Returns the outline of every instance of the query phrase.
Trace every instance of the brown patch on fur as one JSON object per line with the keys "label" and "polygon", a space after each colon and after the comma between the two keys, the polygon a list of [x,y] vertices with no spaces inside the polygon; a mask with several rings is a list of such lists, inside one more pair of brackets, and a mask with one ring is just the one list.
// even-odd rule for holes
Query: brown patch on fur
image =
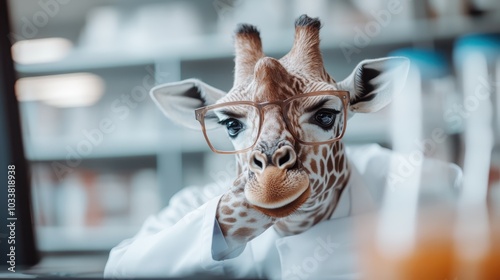
{"label": "brown patch on fur", "polygon": [[323,158],[327,158],[328,151],[326,147],[325,146],[322,150],[322,154]]}
{"label": "brown patch on fur", "polygon": [[244,217],[248,216],[248,213],[246,212],[240,212],[239,215],[240,217]]}
{"label": "brown patch on fur", "polygon": [[237,189],[233,191],[235,195],[236,194],[239,194],[244,192],[244,190],[240,188]]}
{"label": "brown patch on fur", "polygon": [[317,216],[317,212],[313,212],[309,214],[307,218],[308,219],[312,219]]}
{"label": "brown patch on fur", "polygon": [[339,147],[338,142],[336,143],[334,143],[333,148],[334,155],[338,154],[339,150]]}
{"label": "brown patch on fur", "polygon": [[234,236],[243,237],[248,237],[252,235],[255,231],[256,230],[248,227],[241,227],[234,232]]}
{"label": "brown patch on fur", "polygon": [[234,223],[237,221],[235,218],[229,217],[230,218],[225,218],[222,220],[223,222]]}
{"label": "brown patch on fur", "polygon": [[336,182],[336,176],[333,174],[331,174],[329,178],[327,186],[329,187],[333,187]]}
{"label": "brown patch on fur", "polygon": [[313,146],[313,150],[314,154],[318,154],[319,152],[319,146],[315,145],[317,146]]}
{"label": "brown patch on fur", "polygon": [[324,219],[325,219],[325,213],[320,213],[322,214],[319,214],[315,217],[313,221],[313,225],[315,225]]}
{"label": "brown patch on fur", "polygon": [[252,223],[254,223],[258,220],[254,218],[251,218],[245,222]]}
{"label": "brown patch on fur", "polygon": [[234,207],[239,207],[241,204],[242,203],[238,201],[236,202],[235,202],[231,205]]}
{"label": "brown patch on fur", "polygon": [[318,187],[320,183],[318,180],[315,180],[312,185],[312,190],[315,191],[316,191],[316,190]]}
{"label": "brown patch on fur", "polygon": [[304,221],[298,226],[301,227],[305,227],[309,225],[309,221]]}
{"label": "brown patch on fur", "polygon": [[274,225],[280,230],[284,232],[288,232],[289,230],[288,226],[285,224],[281,222],[279,222]]}
{"label": "brown patch on fur", "polygon": [[338,203],[338,199],[335,199],[335,202],[330,205],[327,211],[325,217],[326,215],[326,219],[330,219],[330,218],[332,215]]}
{"label": "brown patch on fur", "polygon": [[[233,186],[237,186],[241,184],[242,178],[241,177],[237,178],[233,183]],[[237,173],[235,174],[241,174],[241,167],[238,163],[237,168]]]}
{"label": "brown patch on fur", "polygon": [[316,160],[312,159],[310,165],[311,167],[311,171],[316,174],[318,172],[318,168],[317,165]]}
{"label": "brown patch on fur", "polygon": [[327,169],[330,173],[333,169],[333,159],[327,159]]}
{"label": "brown patch on fur", "polygon": [[344,179],[345,177],[343,173],[338,179],[338,182],[342,182],[340,183],[344,182]]}
{"label": "brown patch on fur", "polygon": [[229,207],[224,205],[224,206],[221,207],[221,213],[225,214],[226,215],[230,215],[235,211]]}
{"label": "brown patch on fur", "polygon": [[340,155],[337,160],[338,162],[338,163],[335,168],[338,174],[339,173],[340,173],[343,168],[342,164],[341,166]]}
{"label": "brown patch on fur", "polygon": [[233,226],[233,225],[223,223],[219,222],[220,227],[222,232],[223,232],[224,236],[228,236],[227,235],[229,231]]}
{"label": "brown patch on fur", "polygon": [[322,200],[326,200],[328,195],[330,192],[324,192],[322,195]]}

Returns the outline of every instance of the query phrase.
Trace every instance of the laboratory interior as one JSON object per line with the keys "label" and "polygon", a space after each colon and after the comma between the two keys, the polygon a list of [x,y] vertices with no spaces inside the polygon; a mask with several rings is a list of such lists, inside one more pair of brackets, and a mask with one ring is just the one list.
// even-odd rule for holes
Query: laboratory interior
{"label": "laboratory interior", "polygon": [[[350,114],[342,140],[354,159],[356,147],[379,147],[392,153],[385,162],[369,161],[359,163],[367,173],[386,172],[385,182],[366,182],[380,185],[385,190],[374,195],[380,202],[376,211],[361,215],[355,224],[357,230],[351,237],[356,242],[358,267],[363,279],[499,279],[500,237],[500,2],[496,0],[291,0],[85,0],[8,0],[7,4],[10,23],[9,40],[16,78],[15,85],[25,155],[29,165],[31,205],[35,245],[42,258],[30,271],[51,276],[53,272],[78,273],[85,268],[80,276],[101,277],[113,247],[137,234],[148,217],[168,206],[171,198],[185,188],[212,185],[232,187],[237,171],[234,154],[213,153],[200,128],[186,128],[166,117],[151,98],[149,90],[159,85],[195,78],[225,92],[232,88],[235,74],[235,30],[239,23],[253,24],[259,29],[264,55],[279,59],[289,52],[294,42],[295,20],[304,14],[321,20],[320,47],[325,69],[335,81],[343,81],[362,60],[392,56],[406,57],[409,63],[390,104],[376,112]],[[337,261],[304,256],[296,265],[304,273],[285,275],[282,267],[282,279],[320,279],[311,275]],[[275,275],[249,274],[253,277],[275,279]],[[154,275],[167,278],[187,275]]]}

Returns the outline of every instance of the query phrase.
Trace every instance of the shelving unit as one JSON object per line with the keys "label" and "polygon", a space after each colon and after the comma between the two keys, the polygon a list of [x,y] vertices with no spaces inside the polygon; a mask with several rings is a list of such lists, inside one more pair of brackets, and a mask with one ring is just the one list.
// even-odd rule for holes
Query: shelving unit
{"label": "shelving unit", "polygon": [[[202,60],[233,57],[233,47],[231,34],[215,34],[178,39],[162,44],[134,50],[119,49],[111,51],[97,52],[78,48],[73,51],[65,58],[56,62],[31,65],[16,65],[16,70],[23,75],[48,74],[54,73],[83,71],[88,70],[150,64],[160,60],[176,60],[185,61]],[[394,23],[386,27],[382,27],[380,33],[370,39],[367,49],[376,48],[380,46],[401,44],[408,45],[421,42],[441,40],[451,40],[465,33],[479,33],[498,32],[500,24],[500,11],[480,18],[455,17],[451,18],[443,18],[432,20],[402,21]],[[263,29],[261,35],[265,52],[272,55],[286,54],[293,42],[293,36],[294,30],[290,28],[268,34]],[[354,30],[342,27],[329,29],[329,34],[322,33],[321,47],[323,51],[338,50],[342,49],[341,42],[353,45]]]}
{"label": "shelving unit", "polygon": [[[121,158],[141,156],[155,156],[162,152],[174,152],[178,151],[191,152],[207,152],[209,149],[201,133],[179,129],[170,132],[170,137],[165,137],[165,139],[160,139],[157,134],[152,134],[145,137],[137,138],[130,138],[125,140],[106,139],[101,145],[95,146],[90,154],[81,156],[82,159]],[[49,139],[41,140],[27,140],[32,143],[28,148],[27,155],[30,160],[37,161],[52,161],[65,159],[68,154],[77,154],[75,147],[76,144],[71,145],[67,143],[77,143],[86,139],[84,138],[67,137],[54,140]]]}
{"label": "shelving unit", "polygon": [[[228,90],[232,82],[232,67],[233,53],[232,34],[208,34],[199,36],[186,37],[149,45],[133,50],[121,45],[106,51],[91,50],[78,46],[62,60],[51,63],[24,65],[17,64],[16,69],[21,77],[29,77],[78,72],[89,72],[101,75],[110,75],[105,96],[95,107],[101,109],[92,111],[93,118],[107,117],[110,104],[124,94],[129,94],[134,87],[142,84],[142,79],[151,74],[157,84],[195,77],[199,78],[217,87]],[[105,136],[103,142],[93,146],[90,153],[78,155],[82,161],[108,161],[115,170],[126,162],[148,157],[147,168],[156,168],[162,206],[166,205],[173,194],[186,185],[186,176],[201,175],[207,183],[214,180],[212,175],[219,168],[227,173],[227,165],[221,164],[230,160],[215,160],[200,131],[191,131],[174,125],[163,117],[148,98],[139,105],[124,122],[135,125],[118,125],[116,132]],[[439,41],[451,44],[455,38],[465,33],[500,31],[500,10],[477,18],[462,17],[395,21],[381,28],[379,33],[370,37],[367,46],[356,46],[354,42],[354,27],[330,26],[323,28],[321,46],[325,59],[325,66],[339,80],[348,75],[360,60],[385,55],[394,48],[409,47],[417,45],[431,46]],[[51,225],[38,228],[39,238],[43,250],[107,250],[119,241],[131,236],[137,231],[137,225],[120,227],[105,225],[101,227],[68,229]],[[68,148],[75,150],[79,143],[86,140],[78,130],[95,128],[95,122],[81,122],[73,132],[65,134],[57,133],[65,129],[55,127],[53,135],[42,135],[28,133],[25,140],[28,159],[35,163],[49,166],[54,162],[66,162],[69,153]],[[389,110],[373,114],[359,114],[349,120],[344,142],[358,144],[375,142],[390,146],[389,123]],[[288,52],[292,44],[294,32],[292,28],[268,31],[263,25],[261,33],[265,53],[278,58]],[[41,125],[38,116],[25,113],[37,104],[24,109],[25,129],[30,130]],[[351,61],[344,56],[345,46],[354,46],[360,49],[361,53],[352,55]],[[184,168],[189,165],[207,167],[210,171],[194,169],[193,174],[185,174]],[[52,109],[60,113],[51,120],[57,122],[66,113],[65,109]],[[186,160],[186,154],[196,154],[197,162],[192,159]],[[116,74],[120,69],[132,69],[130,73]],[[360,22],[358,28],[363,29],[368,22]],[[85,237],[74,241],[76,231],[76,237]]]}
{"label": "shelving unit", "polygon": [[[136,234],[140,227],[138,226],[133,227],[129,226],[115,226],[88,228],[62,228],[58,226],[54,227],[39,227],[37,230],[37,241],[40,251],[104,251],[109,250],[110,244],[116,244],[118,240],[124,240],[130,238]],[[71,243],[71,247],[67,246]]]}
{"label": "shelving unit", "polygon": [[[180,76],[182,61],[196,61],[210,63],[210,59],[232,59],[233,51],[231,37],[226,34],[218,34],[173,41],[170,45],[162,45],[149,49],[136,50],[132,52],[121,50],[110,52],[96,53],[77,48],[61,61],[52,63],[28,65],[16,65],[17,71],[23,76],[29,76],[48,75],[58,73],[65,73],[101,70],[112,71],[116,68],[147,65],[165,61],[176,61],[170,70],[174,69],[175,73],[170,73],[172,77],[189,78]],[[407,21],[391,25],[371,40],[366,49],[367,53],[377,48],[395,44],[410,45],[416,42],[431,40],[452,40],[464,32],[490,32],[497,31],[500,24],[500,14],[493,14],[480,19],[460,18],[435,20],[430,22],[423,20],[412,22]],[[167,137],[160,142],[157,134],[153,131],[146,137],[128,140],[122,143],[114,141],[109,145],[104,144],[97,147],[90,157],[122,157],[142,155],[156,155],[160,150],[167,149],[190,151],[208,151],[203,139],[195,134],[180,128],[171,131],[172,137]],[[356,116],[350,123],[346,137],[346,141],[356,141],[361,138],[370,141],[383,142],[389,139],[384,131],[384,118],[377,116]],[[68,137],[40,140],[35,137],[29,141],[28,158],[35,160],[57,160],[65,157],[64,144],[77,142],[82,139]],[[270,54],[283,54],[287,52],[292,42],[293,36],[293,29],[288,29],[271,36],[264,32],[262,33],[265,51]],[[324,52],[341,52],[340,42],[350,42],[354,36],[347,29],[339,30],[332,29],[332,37],[324,33],[321,47]],[[202,41],[204,48],[198,47]]]}

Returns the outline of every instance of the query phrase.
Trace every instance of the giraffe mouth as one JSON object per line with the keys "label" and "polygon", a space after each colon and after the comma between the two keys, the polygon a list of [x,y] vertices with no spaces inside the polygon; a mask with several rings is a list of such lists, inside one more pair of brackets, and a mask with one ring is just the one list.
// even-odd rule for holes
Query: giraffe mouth
{"label": "giraffe mouth", "polygon": [[293,169],[285,170],[272,166],[268,166],[262,173],[251,177],[245,188],[245,195],[250,204],[256,209],[268,216],[279,218],[287,216],[296,211],[310,196],[309,177],[305,171],[301,169]]}
{"label": "giraffe mouth", "polygon": [[282,218],[288,216],[293,213],[309,198],[310,194],[310,188],[307,188],[298,198],[282,207],[275,208],[269,209],[271,208],[265,208],[254,205],[252,205],[253,207],[261,212],[266,215],[272,217],[278,218]]}

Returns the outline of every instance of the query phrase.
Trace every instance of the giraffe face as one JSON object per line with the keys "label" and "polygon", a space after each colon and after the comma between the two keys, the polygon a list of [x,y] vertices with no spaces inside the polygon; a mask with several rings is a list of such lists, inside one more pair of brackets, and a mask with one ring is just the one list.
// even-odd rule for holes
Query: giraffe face
{"label": "giraffe face", "polygon": [[[307,142],[320,142],[331,139],[340,132],[345,125],[344,109],[345,105],[339,96],[318,95],[312,96],[304,95],[310,92],[334,91],[338,89],[328,75],[310,77],[294,68],[287,59],[278,60],[264,56],[256,62],[253,78],[246,85],[233,88],[226,96],[218,100],[216,104],[232,104],[239,101],[251,101],[262,105],[260,111],[253,109],[248,112],[231,112],[230,116],[240,116],[232,121],[238,121],[238,125],[229,124],[227,129],[229,135],[234,135],[234,127],[241,128],[241,134],[236,134],[232,139],[235,150],[253,145],[252,149],[239,156],[240,171],[246,172],[247,182],[245,189],[246,198],[256,208],[268,216],[285,217],[296,211],[314,193],[318,194],[317,190],[311,188],[311,178],[317,178],[319,170],[310,167],[310,160],[322,156],[322,151],[312,146],[299,143],[298,139]],[[228,115],[221,115],[219,121],[225,122]],[[325,144],[326,148],[331,150],[331,144]],[[255,140],[257,132],[260,126],[260,133]],[[224,107],[226,111],[230,111],[231,107]]]}
{"label": "giraffe face", "polygon": [[[318,218],[328,216],[334,206],[332,202],[336,187],[345,185],[349,175],[343,146],[340,141],[318,145],[307,145],[302,142],[320,142],[346,128],[347,114],[376,112],[389,103],[393,93],[401,91],[405,81],[409,66],[409,60],[399,57],[365,60],[359,63],[349,77],[339,82],[334,81],[325,70],[319,47],[320,21],[303,15],[295,23],[295,39],[291,51],[279,60],[264,56],[259,33],[252,25],[239,25],[235,37],[235,66],[233,87],[227,94],[198,80],[192,79],[153,88],[151,94],[155,102],[169,118],[180,124],[193,128],[200,128],[198,121],[205,127],[204,133],[208,141],[206,115],[201,118],[199,112],[212,105],[211,118],[216,125],[222,125],[236,150],[245,149],[236,155],[238,166],[238,178],[245,178],[244,190],[246,199],[252,206],[268,216],[282,218],[298,212],[314,217],[314,225]],[[300,99],[310,93],[337,90],[345,91],[346,100],[319,97]],[[229,102],[246,102],[247,106],[224,105]],[[312,224],[304,221],[304,228]],[[196,114],[196,120],[192,115],[193,110]]]}

